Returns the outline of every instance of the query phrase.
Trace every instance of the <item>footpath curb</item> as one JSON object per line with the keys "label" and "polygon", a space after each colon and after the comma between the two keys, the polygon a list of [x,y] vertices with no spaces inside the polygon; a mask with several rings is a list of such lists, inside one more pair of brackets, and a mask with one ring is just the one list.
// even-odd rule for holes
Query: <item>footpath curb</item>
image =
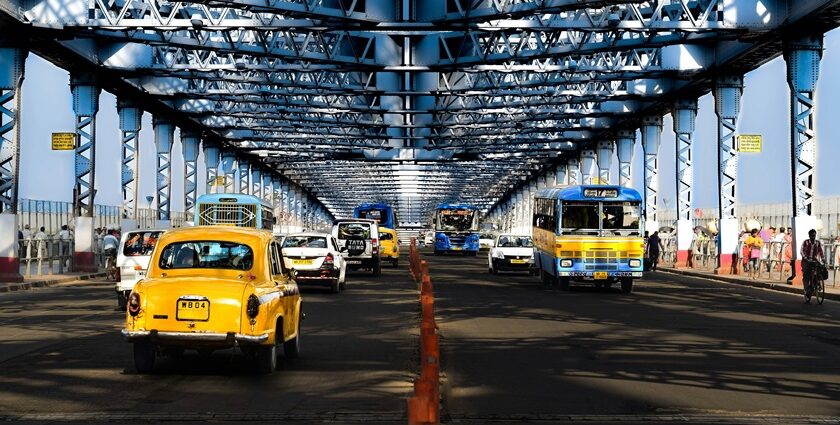
{"label": "footpath curb", "polygon": [[[720,275],[711,274],[678,269],[660,268],[657,271],[673,274],[699,278],[739,285],[759,288],[800,295],[804,295],[804,290],[784,283],[760,281],[761,280],[747,280]],[[836,293],[825,292],[825,298],[832,300],[840,300],[840,294]]]}
{"label": "footpath curb", "polygon": [[79,275],[65,276],[50,279],[35,281],[16,283],[12,283],[6,284],[0,283],[0,293],[4,293],[18,291],[27,290],[35,288],[56,286],[62,284],[81,280],[83,281],[103,277],[107,274],[103,273],[92,273]]}

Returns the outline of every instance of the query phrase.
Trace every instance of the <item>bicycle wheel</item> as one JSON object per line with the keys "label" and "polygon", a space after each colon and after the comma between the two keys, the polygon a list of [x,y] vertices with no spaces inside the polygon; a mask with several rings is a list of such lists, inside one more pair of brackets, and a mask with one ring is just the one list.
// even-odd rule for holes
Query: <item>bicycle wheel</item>
{"label": "bicycle wheel", "polygon": [[809,280],[809,282],[803,282],[803,289],[805,300],[806,303],[810,303],[811,298],[812,294],[812,290],[811,289],[812,285]]}
{"label": "bicycle wheel", "polygon": [[815,294],[817,298],[818,304],[823,304],[825,292],[825,287],[824,282],[822,279],[818,279],[816,282],[814,290]]}

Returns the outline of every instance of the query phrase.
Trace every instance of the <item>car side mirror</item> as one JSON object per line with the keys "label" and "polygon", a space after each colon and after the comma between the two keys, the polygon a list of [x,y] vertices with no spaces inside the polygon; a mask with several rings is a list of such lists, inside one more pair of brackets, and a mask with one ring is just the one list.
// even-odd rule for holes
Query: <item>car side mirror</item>
{"label": "car side mirror", "polygon": [[347,252],[347,248],[348,247],[344,246],[340,248],[339,251],[340,252]]}

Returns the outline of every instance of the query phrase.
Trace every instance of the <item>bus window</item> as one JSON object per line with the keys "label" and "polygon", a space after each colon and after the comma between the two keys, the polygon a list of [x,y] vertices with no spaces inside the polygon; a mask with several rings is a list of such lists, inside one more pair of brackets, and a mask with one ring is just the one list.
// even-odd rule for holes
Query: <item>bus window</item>
{"label": "bus window", "polygon": [[470,210],[448,210],[444,209],[439,211],[438,215],[437,226],[438,230],[445,231],[467,231],[471,230],[475,227],[474,222],[474,212]]}
{"label": "bus window", "polygon": [[603,229],[608,231],[619,230],[629,230],[638,232],[641,218],[640,207],[638,203],[630,202],[617,202],[609,203],[605,202],[603,205]]}
{"label": "bus window", "polygon": [[[599,208],[598,204],[569,202],[563,204],[562,211],[562,229],[568,230],[572,232],[582,230],[593,230],[598,231],[600,228],[598,213]],[[591,232],[584,232],[588,234]]]}

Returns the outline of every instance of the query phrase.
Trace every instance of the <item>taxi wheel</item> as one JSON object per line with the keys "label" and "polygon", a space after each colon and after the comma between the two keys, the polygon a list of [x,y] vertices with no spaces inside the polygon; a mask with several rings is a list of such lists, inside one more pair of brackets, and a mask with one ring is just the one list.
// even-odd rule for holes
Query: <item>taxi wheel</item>
{"label": "taxi wheel", "polygon": [[626,294],[630,294],[632,292],[634,284],[633,280],[629,278],[625,278],[621,279],[621,289],[622,293]]}
{"label": "taxi wheel", "polygon": [[133,345],[133,354],[135,370],[139,373],[149,373],[153,371],[155,362],[155,348],[153,344],[146,342],[135,342]]}
{"label": "taxi wheel", "polygon": [[276,369],[277,363],[277,343],[270,346],[261,346],[256,349],[256,360],[258,372],[261,374],[270,374]]}
{"label": "taxi wheel", "polygon": [[338,279],[335,279],[331,281],[330,287],[330,291],[333,293],[339,293],[341,288],[341,286],[339,283]]}
{"label": "taxi wheel", "polygon": [[293,338],[283,344],[284,357],[288,359],[294,359],[299,357],[300,351],[301,328],[300,324],[300,320],[298,319],[297,331],[297,335]]}

